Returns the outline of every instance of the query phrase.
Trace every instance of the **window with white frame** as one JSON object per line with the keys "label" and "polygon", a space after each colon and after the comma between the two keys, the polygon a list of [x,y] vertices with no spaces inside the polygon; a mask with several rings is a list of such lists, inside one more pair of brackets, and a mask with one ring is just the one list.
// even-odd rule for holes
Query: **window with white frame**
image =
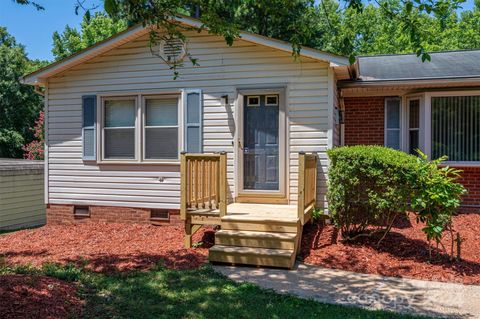
{"label": "window with white frame", "polygon": [[105,159],[127,160],[136,158],[136,98],[126,97],[128,98],[112,98],[104,100],[103,109],[103,155]]}
{"label": "window with white frame", "polygon": [[408,117],[407,121],[408,125],[408,152],[415,155],[418,154],[417,151],[420,147],[420,98],[408,99],[408,108],[407,113]]}
{"label": "window with white frame", "polygon": [[179,121],[180,108],[178,95],[148,96],[135,95],[124,97],[103,97],[102,102],[101,121],[102,125],[100,149],[103,161],[132,161],[136,162],[147,161],[165,161],[178,160],[181,135]]}
{"label": "window with white frame", "polygon": [[444,155],[448,156],[448,161],[469,162],[480,161],[480,95],[473,95],[471,96],[433,96],[431,99],[431,148],[432,158],[437,158]]}
{"label": "window with white frame", "polygon": [[174,97],[161,98],[155,97],[145,99],[144,133],[144,159],[148,160],[169,159],[178,159],[179,130],[178,111],[178,99]]}
{"label": "window with white frame", "polygon": [[395,149],[401,150],[401,98],[387,98],[385,101],[385,146]]}

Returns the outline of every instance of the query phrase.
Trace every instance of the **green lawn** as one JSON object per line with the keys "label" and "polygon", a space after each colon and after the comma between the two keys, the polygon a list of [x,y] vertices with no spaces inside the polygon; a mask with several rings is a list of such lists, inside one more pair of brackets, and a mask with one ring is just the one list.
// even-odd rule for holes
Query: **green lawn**
{"label": "green lawn", "polygon": [[285,295],[281,295],[269,290],[262,289],[252,284],[238,284],[214,272],[209,265],[195,270],[171,270],[160,267],[149,272],[111,275],[97,274],[81,270],[72,266],[62,267],[47,264],[42,270],[36,270],[26,267],[11,269],[6,268],[0,269],[0,273],[38,273],[69,281],[76,281],[80,283],[80,292],[86,300],[85,318],[251,318],[330,318],[347,319],[376,318],[395,319],[416,317],[397,315],[386,312],[364,310],[340,306],[329,305]]}

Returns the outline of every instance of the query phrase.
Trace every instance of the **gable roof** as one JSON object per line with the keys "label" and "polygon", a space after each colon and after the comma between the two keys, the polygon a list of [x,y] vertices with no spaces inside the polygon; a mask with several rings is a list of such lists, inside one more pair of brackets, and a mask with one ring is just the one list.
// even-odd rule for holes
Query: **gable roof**
{"label": "gable roof", "polygon": [[[59,61],[53,63],[36,71],[24,76],[22,81],[26,84],[37,85],[44,85],[47,78],[55,75],[102,54],[112,49],[122,45],[149,32],[149,28],[141,25],[137,25],[110,37]],[[244,31],[242,31],[239,38],[246,41],[292,53],[292,45],[287,42]],[[348,58],[307,47],[302,47],[299,55],[330,63],[331,66],[349,66]],[[182,24],[198,28],[202,26],[201,21],[185,16],[178,16],[174,18]]]}
{"label": "gable roof", "polygon": [[358,57],[358,66],[359,80],[366,81],[387,81],[420,80],[445,79],[480,77],[480,50],[465,50],[463,51],[450,51],[430,53],[431,61],[422,62],[420,58],[415,54],[367,56]]}

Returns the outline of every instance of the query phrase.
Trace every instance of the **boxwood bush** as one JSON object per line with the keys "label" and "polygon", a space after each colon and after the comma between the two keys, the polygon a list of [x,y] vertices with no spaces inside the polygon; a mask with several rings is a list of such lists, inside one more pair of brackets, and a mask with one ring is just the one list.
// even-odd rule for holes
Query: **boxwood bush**
{"label": "boxwood bush", "polygon": [[429,239],[440,240],[443,231],[451,226],[451,217],[456,208],[460,205],[460,197],[465,191],[462,185],[456,183],[459,171],[438,165],[444,158],[431,162],[422,154],[415,156],[381,146],[352,146],[335,148],[328,151],[330,162],[328,188],[328,207],[334,222],[341,229],[344,240],[352,240],[360,236],[368,236],[376,232],[383,232],[380,242],[388,232],[399,215],[412,211],[417,214],[417,219],[427,224],[424,231]]}

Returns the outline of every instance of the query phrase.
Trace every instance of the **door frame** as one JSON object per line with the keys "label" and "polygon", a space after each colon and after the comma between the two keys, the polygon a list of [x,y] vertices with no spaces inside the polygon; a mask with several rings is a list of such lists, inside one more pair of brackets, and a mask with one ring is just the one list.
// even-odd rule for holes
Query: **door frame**
{"label": "door frame", "polygon": [[[286,91],[284,87],[275,87],[273,88],[237,89],[236,100],[236,105],[235,109],[237,114],[236,121],[237,122],[236,137],[234,143],[235,150],[236,176],[236,202],[266,203],[288,203],[287,194],[287,127],[286,104]],[[243,152],[239,147],[244,145],[244,97],[248,95],[269,95],[276,94],[279,96],[279,146],[279,190],[272,191],[268,190],[244,190]]]}

